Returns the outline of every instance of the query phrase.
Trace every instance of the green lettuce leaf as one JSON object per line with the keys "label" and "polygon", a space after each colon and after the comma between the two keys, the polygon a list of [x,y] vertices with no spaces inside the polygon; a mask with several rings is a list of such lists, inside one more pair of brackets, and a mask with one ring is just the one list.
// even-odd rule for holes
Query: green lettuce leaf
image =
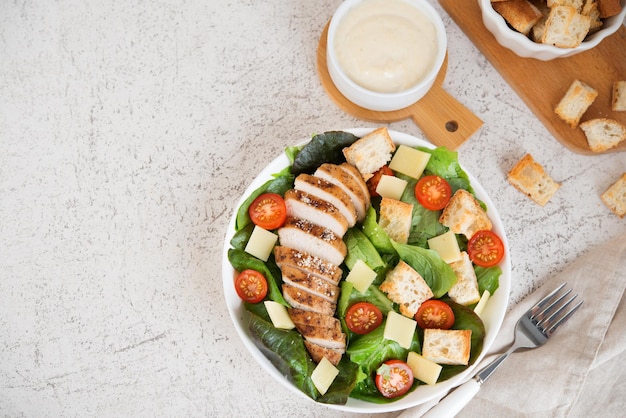
{"label": "green lettuce leaf", "polygon": [[350,133],[341,131],[331,131],[313,136],[312,140],[301,149],[296,155],[291,168],[291,172],[296,175],[302,173],[313,173],[317,167],[324,163],[332,163],[339,164],[346,161],[342,151],[343,148],[349,146],[359,138]]}

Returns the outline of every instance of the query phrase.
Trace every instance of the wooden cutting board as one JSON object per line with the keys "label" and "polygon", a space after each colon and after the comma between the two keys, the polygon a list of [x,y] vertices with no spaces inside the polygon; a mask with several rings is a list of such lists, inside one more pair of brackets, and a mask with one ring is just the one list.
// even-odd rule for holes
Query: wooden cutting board
{"label": "wooden cutting board", "polygon": [[482,126],[483,122],[462,104],[444,90],[442,86],[447,70],[447,57],[435,81],[433,86],[425,96],[413,105],[396,111],[375,111],[363,108],[350,101],[338,91],[328,72],[326,57],[326,50],[328,25],[326,25],[320,37],[317,54],[317,68],[322,85],[333,100],[342,110],[360,119],[372,122],[380,122],[389,123],[412,118],[430,142],[439,146],[445,146],[450,149],[455,149],[465,141],[477,130]]}
{"label": "wooden cutting board", "polygon": [[[481,12],[477,1],[439,0],[441,5],[470,39],[486,57],[526,104],[558,140],[571,151],[582,154],[595,154],[589,148],[583,132],[580,128],[573,129],[554,114],[554,108],[574,80],[579,79],[595,88],[598,92],[598,97],[584,115],[581,121],[599,117],[615,119],[626,125],[626,112],[616,112],[611,110],[612,84],[614,80],[626,80],[626,29],[623,25],[617,32],[604,40],[594,49],[569,57],[546,61],[519,57],[509,50],[499,45],[495,38],[483,25]],[[618,146],[605,152],[626,151],[626,141],[622,141]]]}

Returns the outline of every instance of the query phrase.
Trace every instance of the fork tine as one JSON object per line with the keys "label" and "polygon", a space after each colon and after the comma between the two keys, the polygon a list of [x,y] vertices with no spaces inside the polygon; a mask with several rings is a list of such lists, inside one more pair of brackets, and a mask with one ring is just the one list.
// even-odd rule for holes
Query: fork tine
{"label": "fork tine", "polygon": [[548,306],[548,308],[554,304],[553,299],[560,290],[562,290],[566,283],[563,283],[546,296],[530,309],[531,314],[529,318],[534,320],[538,315],[543,313]]}
{"label": "fork tine", "polygon": [[571,289],[561,296],[533,318],[537,320],[537,325],[542,326],[552,320],[562,312],[578,295],[575,295],[564,303],[560,303],[564,298],[571,293]]}
{"label": "fork tine", "polygon": [[[552,324],[544,331],[549,337],[556,332],[560,326],[564,324],[576,311],[579,307],[583,304],[584,300],[581,300],[565,314],[561,316]],[[576,294],[568,303],[568,304],[577,296]],[[565,308],[565,306],[562,307]]]}

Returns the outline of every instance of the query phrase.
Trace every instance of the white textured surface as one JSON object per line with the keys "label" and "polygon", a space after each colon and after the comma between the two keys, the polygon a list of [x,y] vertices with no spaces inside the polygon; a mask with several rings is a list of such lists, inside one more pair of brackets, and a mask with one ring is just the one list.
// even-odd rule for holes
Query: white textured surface
{"label": "white textured surface", "polygon": [[[375,124],[361,122],[340,111],[324,93],[316,74],[316,49],[320,32],[340,1],[204,1],[54,2],[38,1],[1,2],[0,19],[0,416],[348,416],[307,401],[276,385],[250,357],[230,323],[221,289],[220,264],[225,228],[240,194],[265,164],[289,146],[316,132]],[[513,267],[512,304],[591,246],[626,231],[626,221],[610,213],[597,197],[626,169],[626,153],[586,157],[566,151],[548,132],[434,0],[430,1],[442,14],[449,34],[449,67],[444,87],[486,123],[459,151],[461,160],[496,200],[508,232]],[[525,152],[531,152],[563,186],[545,207],[538,207],[506,182],[506,173]],[[411,120],[389,125],[394,130],[421,135]]]}

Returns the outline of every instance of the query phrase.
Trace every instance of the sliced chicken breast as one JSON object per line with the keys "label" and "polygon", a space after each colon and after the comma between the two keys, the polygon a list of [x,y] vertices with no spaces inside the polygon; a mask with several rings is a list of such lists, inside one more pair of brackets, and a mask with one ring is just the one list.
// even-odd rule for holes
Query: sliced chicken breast
{"label": "sliced chicken breast", "polygon": [[334,315],[336,304],[332,303],[327,300],[313,294],[294,287],[287,284],[282,285],[283,296],[285,299],[292,307],[313,312],[315,312],[331,316]]}
{"label": "sliced chicken breast", "polygon": [[300,251],[296,249],[284,246],[275,246],[274,253],[276,263],[281,269],[287,266],[297,268],[307,273],[326,280],[333,284],[337,285],[342,277],[342,271],[338,266],[306,252]]}
{"label": "sliced chicken breast", "polygon": [[361,189],[363,194],[367,197],[367,200],[369,203],[371,198],[370,194],[369,189],[366,182],[356,167],[346,162],[338,165],[348,173],[356,180],[356,184],[358,184]]}
{"label": "sliced chicken breast", "polygon": [[306,252],[338,266],[342,263],[347,253],[346,245],[340,237],[330,230],[303,219],[288,217],[282,227],[278,229],[279,241],[280,245],[297,249]]}
{"label": "sliced chicken breast", "polygon": [[289,314],[296,327],[303,337],[308,341],[323,347],[334,349],[345,349],[346,345],[346,335],[342,332],[341,325],[338,319],[331,316],[313,312],[309,312],[297,309],[290,309]]}
{"label": "sliced chicken breast", "polygon": [[291,189],[286,192],[284,197],[288,216],[305,219],[331,230],[340,237],[343,237],[348,228],[348,222],[345,217],[336,206],[325,200],[300,190]]}
{"label": "sliced chicken breast", "polygon": [[355,226],[357,219],[356,210],[350,196],[344,192],[342,188],[328,181],[318,177],[307,174],[300,174],[295,180],[294,188],[318,197],[327,201],[336,206],[345,217],[349,227]]}
{"label": "sliced chicken breast", "polygon": [[363,190],[353,175],[339,165],[327,163],[322,165],[315,171],[314,175],[327,181],[339,187],[349,196],[355,207],[357,218],[357,222],[361,222],[365,217],[367,209],[369,206],[369,194],[364,195]]}
{"label": "sliced chicken breast", "polygon": [[337,303],[340,291],[339,287],[325,280],[313,275],[307,273],[299,269],[287,266],[282,267],[282,276],[283,282],[300,289],[314,294],[333,303]]}
{"label": "sliced chicken breast", "polygon": [[325,347],[318,345],[304,339],[305,348],[306,347],[312,359],[316,363],[318,363],[325,357],[332,365],[337,366],[341,360],[344,352],[345,354],[345,349],[334,349]]}

